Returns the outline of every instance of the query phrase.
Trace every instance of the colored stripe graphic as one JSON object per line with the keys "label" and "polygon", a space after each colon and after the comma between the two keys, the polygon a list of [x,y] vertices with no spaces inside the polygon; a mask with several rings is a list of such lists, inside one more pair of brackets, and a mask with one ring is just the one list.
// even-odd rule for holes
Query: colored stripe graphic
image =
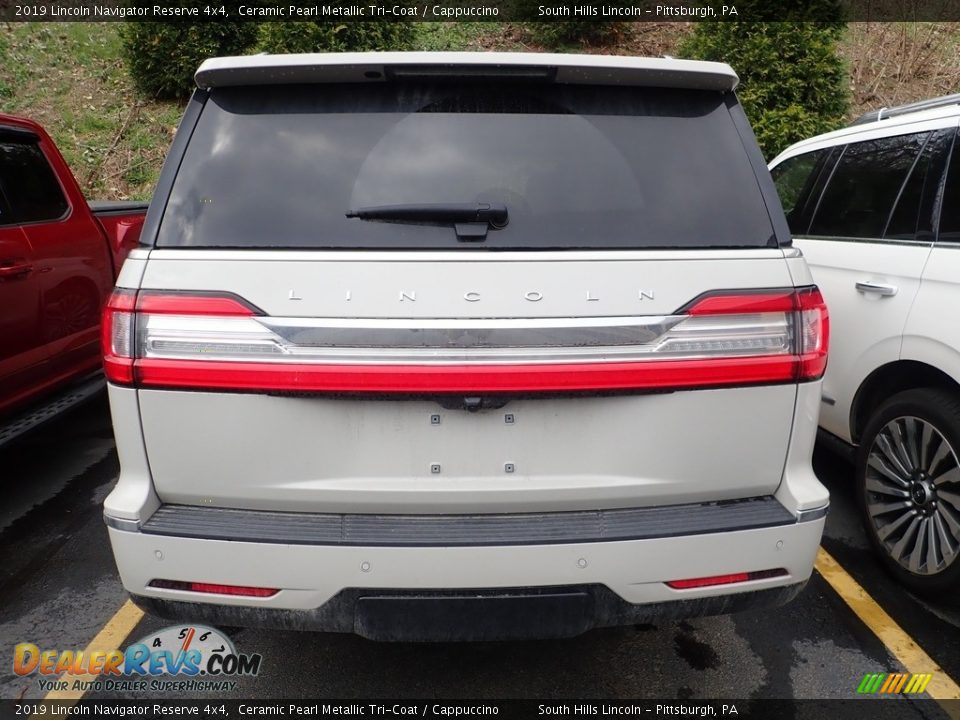
{"label": "colored stripe graphic", "polygon": [[863,694],[870,694],[874,692],[878,682],[885,676],[881,674],[869,673],[864,676],[856,692]]}
{"label": "colored stripe graphic", "polygon": [[918,694],[924,692],[927,686],[933,678],[933,674],[927,673],[914,674],[908,673],[867,673],[863,678],[857,688],[857,694],[896,694],[900,693],[909,694]]}
{"label": "colored stripe graphic", "polygon": [[903,673],[900,680],[897,684],[895,690],[894,688],[893,692],[900,693],[911,674],[908,673]]}
{"label": "colored stripe graphic", "polygon": [[917,694],[923,692],[931,680],[932,678],[932,674],[916,674],[911,679],[904,690],[904,693]]}

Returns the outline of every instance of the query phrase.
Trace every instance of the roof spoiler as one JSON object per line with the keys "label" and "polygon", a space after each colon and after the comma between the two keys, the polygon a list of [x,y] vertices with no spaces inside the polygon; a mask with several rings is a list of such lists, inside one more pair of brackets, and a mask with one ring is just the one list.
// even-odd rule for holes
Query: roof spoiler
{"label": "roof spoiler", "polygon": [[936,108],[960,104],[960,93],[929,99],[890,108],[882,108],[876,111],[872,111],[864,114],[852,122],[850,126],[866,124],[899,116]]}
{"label": "roof spoiler", "polygon": [[544,81],[571,84],[641,86],[709,90],[724,92],[735,90],[739,78],[729,65],[711,62],[657,58],[561,54],[465,52],[361,52],[247,56],[216,58],[205,61],[196,72],[195,80],[200,89],[229,86],[360,82],[382,82],[412,76],[436,78],[443,75],[480,77],[487,75],[496,78],[539,75]]}

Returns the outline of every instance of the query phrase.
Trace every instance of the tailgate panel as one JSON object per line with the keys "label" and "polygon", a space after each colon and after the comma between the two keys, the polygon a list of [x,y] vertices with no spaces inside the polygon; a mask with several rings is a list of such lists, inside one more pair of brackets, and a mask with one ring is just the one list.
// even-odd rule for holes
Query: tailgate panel
{"label": "tailgate panel", "polygon": [[282,397],[145,390],[139,392],[144,433],[157,492],[163,502],[229,507],[315,512],[444,513],[549,511],[627,507],[750,497],[771,493],[778,487],[791,426],[795,386],[708,390],[634,396],[517,400],[496,411],[444,410],[435,402]]}
{"label": "tailgate panel", "polygon": [[[139,397],[146,448],[157,492],[163,503],[309,512],[446,513],[549,511],[631,507],[752,497],[772,493],[779,484],[790,435],[796,389],[795,384],[654,393],[514,398],[499,410],[448,410],[428,395],[413,399],[372,399],[272,393],[141,389]],[[780,250],[593,253],[444,253],[355,253],[152,251],[143,279],[143,289],[232,291],[273,317],[363,320],[376,319],[485,318],[638,318],[669,315],[703,293],[719,289],[791,287],[792,281]]]}

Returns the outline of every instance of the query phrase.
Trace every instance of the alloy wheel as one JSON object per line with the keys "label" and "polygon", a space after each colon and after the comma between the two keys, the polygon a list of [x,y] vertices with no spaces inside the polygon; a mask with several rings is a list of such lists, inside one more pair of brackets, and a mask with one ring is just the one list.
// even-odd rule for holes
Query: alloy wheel
{"label": "alloy wheel", "polygon": [[878,539],[892,559],[905,569],[916,575],[936,575],[951,565],[960,554],[960,467],[955,450],[935,426],[920,417],[896,417],[881,428],[874,438],[867,459],[865,485],[867,513]]}

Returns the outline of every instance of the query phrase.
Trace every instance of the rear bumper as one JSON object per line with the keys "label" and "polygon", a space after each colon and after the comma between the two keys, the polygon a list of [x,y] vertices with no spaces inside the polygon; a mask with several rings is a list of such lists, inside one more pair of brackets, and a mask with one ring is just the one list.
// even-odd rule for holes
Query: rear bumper
{"label": "rear bumper", "polygon": [[163,504],[143,524],[105,516],[105,522],[113,528],[155,535],[199,539],[281,544],[392,547],[467,547],[501,545],[567,544],[665,538],[785,526],[824,517],[826,506],[794,516],[773,495],[726,501],[584,511],[436,515],[279,512]]}
{"label": "rear bumper", "polygon": [[[110,538],[124,585],[142,607],[163,617],[222,624],[353,632],[370,638],[393,640],[468,640],[571,636],[592,628],[668,618],[732,612],[753,607],[783,604],[799,592],[811,573],[824,522],[822,510],[798,518],[784,511],[777,523],[748,527],[698,528],[687,534],[676,534],[684,524],[680,517],[658,536],[650,536],[656,519],[632,516],[634,538],[610,536],[608,524],[571,526],[580,533],[597,526],[608,536],[554,536],[520,544],[518,527],[502,531],[514,544],[477,543],[472,545],[414,544],[402,536],[392,543],[368,544],[316,540],[297,544],[292,538],[216,539],[175,535],[168,523],[164,535],[137,528],[108,520]],[[280,589],[274,596],[263,598],[212,595],[150,586],[155,579]],[[667,581],[773,569],[782,567],[786,574],[736,584],[677,590],[666,585]],[[399,532],[395,525],[387,525],[387,535]],[[466,524],[465,533],[481,531]],[[751,509],[758,523],[762,516]]]}
{"label": "rear bumper", "polygon": [[483,641],[573,637],[591,629],[676,618],[724,614],[759,608],[781,606],[796,597],[807,583],[803,581],[784,586],[725,595],[642,604],[630,604],[602,585],[419,592],[414,591],[345,589],[316,609],[296,610],[262,607],[224,606],[132,595],[133,602],[146,611],[161,618],[217,625],[353,633],[372,640],[410,642],[435,641]]}

